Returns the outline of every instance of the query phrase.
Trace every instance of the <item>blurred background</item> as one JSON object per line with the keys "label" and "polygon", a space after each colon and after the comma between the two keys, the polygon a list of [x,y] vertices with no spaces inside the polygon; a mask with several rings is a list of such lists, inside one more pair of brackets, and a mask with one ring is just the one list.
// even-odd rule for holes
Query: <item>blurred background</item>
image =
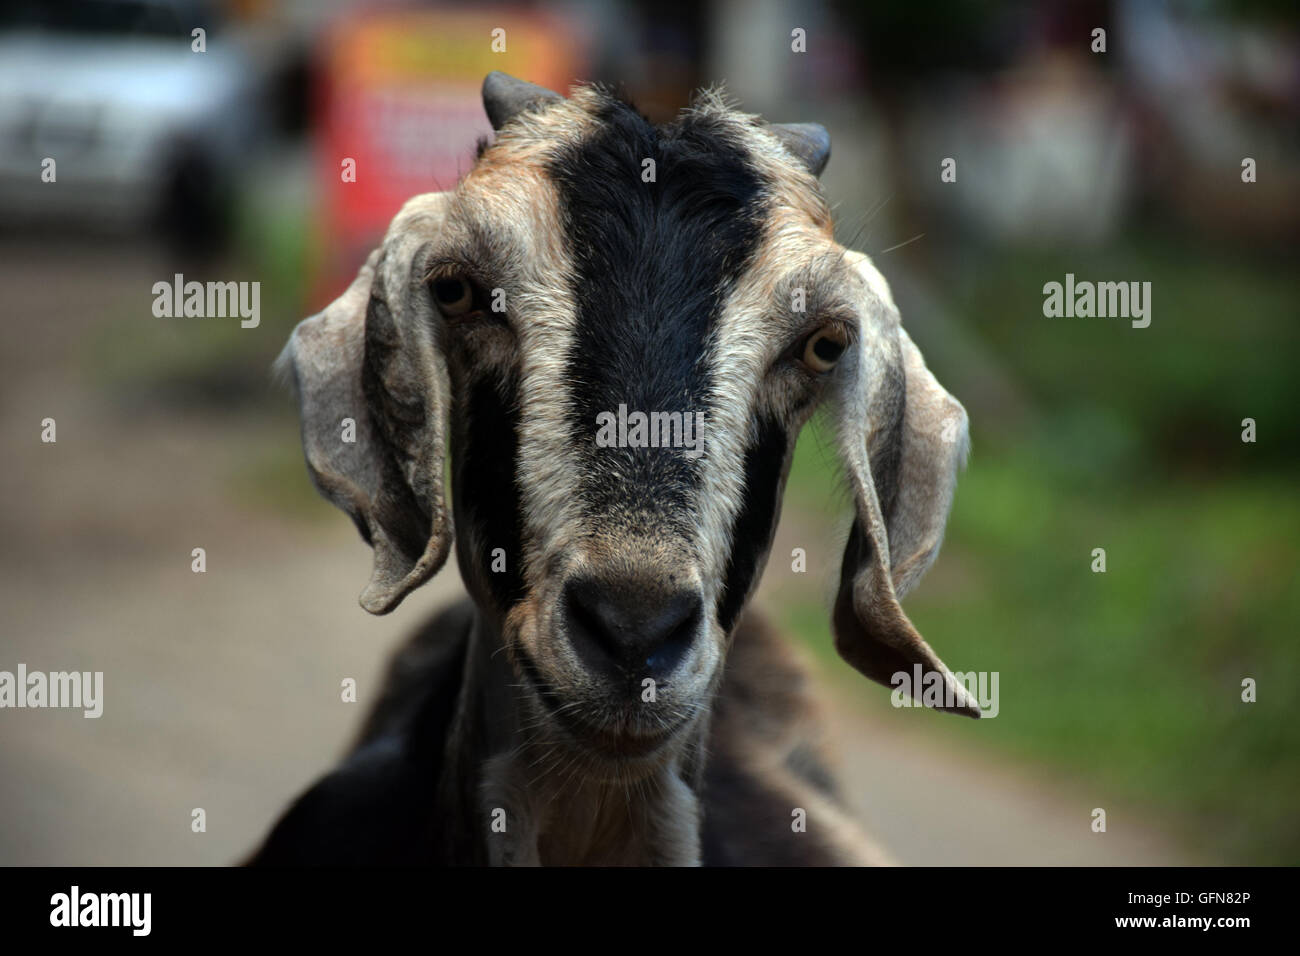
{"label": "blurred background", "polygon": [[[488,128],[477,89],[492,68],[562,90],[586,78],[620,85],[651,119],[668,120],[697,87],[722,82],[741,106],[775,121],[824,123],[834,148],[824,182],[845,241],[875,257],[932,369],[970,411],[974,444],[939,561],[907,605],[915,623],[953,669],[1000,673],[999,716],[978,722],[890,706],[888,690],[862,680],[833,655],[827,613],[848,514],[825,431],[815,424],[802,437],[776,548],[756,603],[789,628],[820,673],[831,734],[856,809],[900,862],[919,864],[1300,863],[1300,586],[1296,244],[1300,223],[1300,35],[1292,2],[855,3],[851,0],[376,4],[297,0],[8,2],[0,16],[0,397],[6,456],[0,487],[0,669],[105,671],[105,715],[25,710],[0,712],[0,864],[228,863],[247,853],[290,799],[339,758],[375,693],[385,657],[428,613],[460,592],[452,567],[387,618],[369,618],[356,604],[371,558],[348,521],[313,494],[301,460],[295,411],[267,371],[293,324],[342,291],[405,197],[453,185]],[[152,287],[180,272],[189,280],[260,281],[261,321],[155,318]],[[1043,317],[1043,284],[1082,279],[1152,283],[1152,323]],[[357,679],[359,704],[340,701],[340,681]],[[1242,703],[1242,679],[1258,681],[1258,702]],[[56,419],[57,443],[40,441],[42,419]],[[790,571],[794,547],[807,551],[807,573]],[[1093,808],[1107,809],[1107,832],[1091,831]],[[190,571],[194,547],[206,549],[207,572]],[[956,182],[940,181],[943,159],[956,159]],[[191,831],[192,809],[206,810],[206,832]],[[1094,548],[1106,549],[1106,573],[1092,572]]]}

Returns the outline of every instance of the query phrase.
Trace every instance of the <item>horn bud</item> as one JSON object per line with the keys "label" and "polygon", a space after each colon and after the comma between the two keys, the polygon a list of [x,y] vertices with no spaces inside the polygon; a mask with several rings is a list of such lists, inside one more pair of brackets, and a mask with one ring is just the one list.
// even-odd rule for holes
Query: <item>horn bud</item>
{"label": "horn bud", "polygon": [[483,105],[493,128],[498,131],[513,118],[523,112],[563,98],[552,90],[521,80],[499,71],[492,71],[485,78],[482,89]]}
{"label": "horn bud", "polygon": [[828,131],[821,124],[809,123],[797,124],[770,124],[769,128],[781,141],[785,148],[799,159],[809,171],[819,177],[827,165],[830,154],[830,139]]}

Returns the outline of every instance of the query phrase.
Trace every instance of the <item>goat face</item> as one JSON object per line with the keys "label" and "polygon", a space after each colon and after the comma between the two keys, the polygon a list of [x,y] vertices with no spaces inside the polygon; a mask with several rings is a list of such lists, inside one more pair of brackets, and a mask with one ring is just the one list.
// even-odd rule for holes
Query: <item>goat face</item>
{"label": "goat face", "polygon": [[[297,328],[285,355],[299,389],[307,457],[318,488],[351,514],[375,553],[374,575],[360,600],[367,610],[383,614],[442,566],[452,535],[444,491],[444,452],[450,453],[458,559],[465,583],[506,647],[532,716],[581,754],[624,770],[661,759],[709,709],[730,635],[770,550],[795,437],[819,403],[830,405],[857,507],[834,612],[837,648],[860,671],[885,684],[898,669],[949,672],[910,625],[897,602],[937,553],[966,436],[965,412],[931,376],[900,322],[885,282],[866,257],[838,247],[816,177],[830,148],[821,127],[769,127],[707,95],[673,124],[655,129],[627,104],[587,87],[566,98],[495,73],[485,83],[485,104],[499,134],[453,191],[411,199],[343,297]],[[958,710],[978,713],[956,685]],[[344,418],[354,421],[355,441],[344,441]]]}

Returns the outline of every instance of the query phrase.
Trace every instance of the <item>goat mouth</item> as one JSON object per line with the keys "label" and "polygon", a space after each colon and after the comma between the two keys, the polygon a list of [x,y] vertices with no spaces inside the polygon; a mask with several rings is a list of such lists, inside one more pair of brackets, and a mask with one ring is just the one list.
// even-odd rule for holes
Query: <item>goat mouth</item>
{"label": "goat mouth", "polygon": [[647,728],[638,726],[635,722],[612,720],[604,724],[595,724],[576,718],[565,720],[562,713],[556,718],[575,746],[598,759],[616,762],[639,761],[654,757],[680,737],[681,724],[669,728]]}
{"label": "goat mouth", "polygon": [[591,729],[584,735],[583,739],[587,747],[604,756],[616,759],[637,759],[653,756],[678,735],[673,731],[659,731],[649,734],[620,732],[616,730],[605,730]]}
{"label": "goat mouth", "polygon": [[676,720],[666,725],[649,725],[644,718],[628,708],[601,708],[609,714],[609,719],[595,722],[577,713],[572,701],[565,698],[543,677],[535,663],[525,651],[517,654],[525,678],[548,716],[577,746],[600,757],[617,760],[640,759],[652,756],[679,736],[686,720]]}

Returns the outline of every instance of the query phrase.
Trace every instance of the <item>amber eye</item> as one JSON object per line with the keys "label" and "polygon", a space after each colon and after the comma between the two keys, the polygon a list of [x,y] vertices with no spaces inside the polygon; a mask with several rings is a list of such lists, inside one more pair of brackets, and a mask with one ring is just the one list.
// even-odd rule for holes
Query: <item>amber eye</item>
{"label": "amber eye", "polygon": [[470,282],[461,277],[447,277],[434,280],[432,284],[433,296],[440,310],[448,317],[463,315],[471,311],[474,305],[474,290]]}
{"label": "amber eye", "polygon": [[821,374],[832,369],[847,347],[847,338],[841,330],[831,325],[815,333],[807,340],[802,357],[804,364],[814,371]]}

